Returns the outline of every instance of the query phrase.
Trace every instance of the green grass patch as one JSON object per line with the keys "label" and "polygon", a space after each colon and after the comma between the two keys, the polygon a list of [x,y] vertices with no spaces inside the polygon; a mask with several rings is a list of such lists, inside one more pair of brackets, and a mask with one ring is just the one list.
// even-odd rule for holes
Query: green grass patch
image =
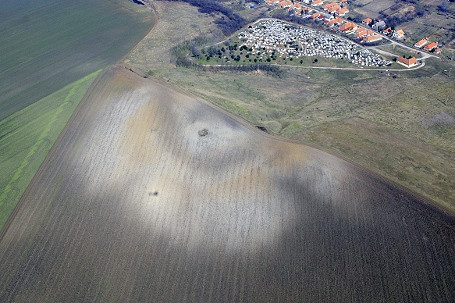
{"label": "green grass patch", "polygon": [[0,174],[0,228],[3,226],[31,180],[69,119],[73,112],[100,71],[97,71],[68,85],[56,92],[17,112],[0,122],[0,170],[4,173]]}

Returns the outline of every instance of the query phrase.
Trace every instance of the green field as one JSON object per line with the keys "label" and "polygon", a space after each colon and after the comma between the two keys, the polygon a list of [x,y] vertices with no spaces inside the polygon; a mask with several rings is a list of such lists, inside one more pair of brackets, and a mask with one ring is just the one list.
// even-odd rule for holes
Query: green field
{"label": "green field", "polygon": [[118,61],[150,30],[154,21],[150,10],[127,1],[117,0],[80,1],[64,0],[26,0],[22,1],[1,1],[0,7],[0,120],[69,84],[93,72]]}
{"label": "green field", "polygon": [[75,109],[84,96],[99,71],[97,71],[68,85],[56,92],[13,114],[0,122],[0,171],[3,171],[0,175],[0,228],[5,223],[26,188]]}

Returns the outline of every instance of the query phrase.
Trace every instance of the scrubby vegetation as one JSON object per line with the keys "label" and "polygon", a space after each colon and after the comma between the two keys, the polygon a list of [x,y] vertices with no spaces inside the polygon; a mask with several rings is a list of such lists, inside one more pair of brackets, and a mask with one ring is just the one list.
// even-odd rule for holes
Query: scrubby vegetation
{"label": "scrubby vegetation", "polygon": [[199,12],[204,13],[218,13],[223,15],[215,19],[215,22],[225,35],[227,36],[231,34],[237,30],[243,27],[247,22],[245,19],[236,13],[230,8],[222,4],[224,1],[208,0],[169,0],[172,1],[181,1],[186,2],[194,6],[198,7]]}
{"label": "scrubby vegetation", "polygon": [[[266,72],[271,75],[278,77],[282,76],[282,71],[279,67],[268,64],[272,60],[259,60],[252,55],[250,59],[249,53],[242,54],[244,50],[248,50],[246,46],[238,47],[238,43],[234,43],[231,45],[229,41],[221,45],[206,47],[201,49],[201,45],[206,44],[207,39],[203,37],[197,37],[194,39],[185,41],[171,49],[174,56],[174,61],[177,66],[215,72],[222,70],[227,70],[245,72],[257,71],[260,70]],[[219,65],[210,65],[206,63],[213,63],[212,57],[218,56],[220,60],[223,53],[227,53],[226,49],[230,53],[233,61],[240,62],[240,57],[247,59],[249,64]],[[190,54],[192,58],[188,57]]]}

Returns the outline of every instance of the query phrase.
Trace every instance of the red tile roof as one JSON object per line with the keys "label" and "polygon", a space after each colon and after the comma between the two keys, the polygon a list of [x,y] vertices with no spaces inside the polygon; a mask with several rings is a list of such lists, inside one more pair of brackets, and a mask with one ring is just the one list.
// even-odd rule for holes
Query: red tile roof
{"label": "red tile roof", "polygon": [[426,50],[431,50],[437,47],[438,44],[436,42],[432,42],[428,44],[423,48]]}
{"label": "red tile roof", "polygon": [[405,58],[400,56],[400,57],[397,58],[397,62],[398,61],[408,66],[408,67],[413,65],[417,64],[417,61],[415,57],[412,57],[408,59]]}
{"label": "red tile roof", "polygon": [[337,10],[337,14],[342,15],[346,14],[348,11],[349,13],[349,9],[344,7],[342,8],[341,8]]}
{"label": "red tile roof", "polygon": [[355,24],[351,22],[346,22],[348,23],[343,23],[345,24],[341,25],[340,30],[343,31],[347,31],[353,29],[355,26]]}
{"label": "red tile roof", "polygon": [[343,21],[342,19],[338,17],[339,18],[336,18],[332,19],[329,23],[329,25],[333,25],[338,24],[343,22]]}
{"label": "red tile roof", "polygon": [[364,38],[365,43],[366,42],[370,42],[377,41],[382,39],[382,36],[377,34],[373,34],[375,35],[371,35]]}
{"label": "red tile roof", "polygon": [[415,44],[416,47],[421,47],[427,43],[429,42],[424,38],[422,39]]}
{"label": "red tile roof", "polygon": [[334,5],[327,9],[329,10],[327,11],[334,12],[341,8],[337,3],[336,5]]}

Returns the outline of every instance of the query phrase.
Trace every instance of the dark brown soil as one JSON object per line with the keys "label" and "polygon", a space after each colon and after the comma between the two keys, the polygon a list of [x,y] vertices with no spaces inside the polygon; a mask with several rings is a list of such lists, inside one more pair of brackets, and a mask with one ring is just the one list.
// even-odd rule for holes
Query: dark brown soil
{"label": "dark brown soil", "polygon": [[[455,298],[455,220],[428,207],[421,200],[389,183],[331,155],[309,147],[276,140],[203,103],[119,68],[104,73],[77,111],[24,195],[15,217],[0,242],[0,302],[346,302],[453,302]],[[198,129],[209,128],[209,136],[199,138]]]}

